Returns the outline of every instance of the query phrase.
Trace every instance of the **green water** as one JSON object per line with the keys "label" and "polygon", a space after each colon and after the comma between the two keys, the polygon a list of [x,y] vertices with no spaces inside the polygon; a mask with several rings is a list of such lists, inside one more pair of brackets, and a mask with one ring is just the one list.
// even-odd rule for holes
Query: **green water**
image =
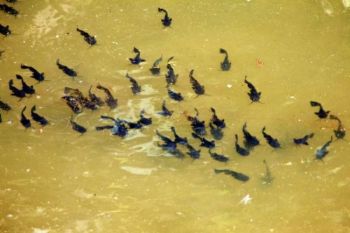
{"label": "green water", "polygon": [[[335,121],[318,119],[313,113],[317,110],[310,107],[309,100],[316,100],[342,120],[345,127],[349,126],[350,70],[350,15],[341,1],[330,0],[314,1],[261,0],[209,1],[111,1],[23,0],[13,5],[20,13],[16,18],[0,12],[0,24],[10,25],[13,35],[0,38],[0,50],[5,50],[0,60],[0,99],[10,104],[13,109],[8,112],[1,111],[3,121],[0,125],[0,232],[128,232],[132,233],[179,232],[238,232],[242,233],[257,232],[323,232],[350,233],[350,202],[349,142],[347,138],[333,142],[324,161],[315,161],[315,150],[329,139],[337,125]],[[229,156],[231,161],[225,164],[212,160],[203,147],[200,160],[170,158],[157,145],[156,129],[168,136],[172,135],[169,127],[174,125],[181,136],[187,136],[194,147],[199,149],[199,143],[190,136],[190,126],[184,115],[194,115],[194,107],[198,108],[200,118],[208,122],[211,116],[210,107],[215,107],[220,118],[224,118],[227,124],[224,139],[218,142],[215,151]],[[72,130],[69,121],[72,113],[61,98],[65,86],[78,88],[86,94],[91,84],[95,87],[99,83],[109,88],[120,104],[114,111],[105,106],[96,111],[85,110],[75,119],[89,131],[81,136]],[[102,124],[99,115],[115,116],[135,121],[143,108],[154,124],[141,130],[135,130],[125,139],[110,135],[109,131],[97,132],[94,127]],[[20,63],[31,65],[43,72],[49,81],[35,85],[36,94],[20,101],[10,95],[7,82],[18,74],[23,75],[28,83],[35,84],[28,72],[20,69]],[[149,73],[152,62],[162,55],[164,59],[174,56],[173,65],[180,78],[173,88],[184,95],[185,101],[177,103],[168,98],[165,86],[166,61],[161,62],[162,75],[156,78]],[[241,157],[234,150],[234,134],[238,134],[242,145],[241,127],[248,121],[248,130],[263,142],[247,157]],[[20,123],[20,112],[23,107],[31,108],[35,103],[39,113],[48,118],[51,124],[43,128],[32,121],[33,127],[26,130]],[[244,184],[228,176],[214,174],[214,168],[230,168],[250,175],[250,180]],[[261,103],[250,103],[243,80],[245,75],[262,92]],[[196,79],[206,87],[206,95],[197,98],[190,87],[188,75],[193,68]],[[282,148],[275,150],[267,145],[260,132],[263,126],[267,126],[267,132],[280,140]],[[62,73],[55,64],[56,58],[78,71],[78,76],[74,81]],[[226,48],[233,64],[231,70],[225,73],[219,69],[223,57],[218,48]],[[75,30],[77,26],[96,36],[98,45],[90,47]],[[291,140],[311,132],[316,133],[309,146],[296,147]],[[126,72],[133,76],[144,89],[137,97],[132,95],[129,82],[125,77]],[[158,7],[166,8],[173,19],[172,28],[164,28],[159,20],[163,17],[157,11]],[[129,64],[128,58],[134,56],[131,49],[135,46],[141,50],[141,55],[148,61],[138,66]],[[169,119],[158,116],[164,98],[174,114]],[[265,173],[264,158],[268,164],[274,179],[271,184],[265,184],[262,178]],[[103,93],[93,88],[93,92],[102,97]]]}

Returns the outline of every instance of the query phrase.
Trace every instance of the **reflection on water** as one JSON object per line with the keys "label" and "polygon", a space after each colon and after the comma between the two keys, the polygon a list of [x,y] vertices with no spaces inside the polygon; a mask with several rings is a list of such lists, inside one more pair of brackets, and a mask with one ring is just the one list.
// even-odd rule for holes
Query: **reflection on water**
{"label": "reflection on water", "polygon": [[[5,50],[0,59],[0,100],[10,104],[13,109],[8,112],[1,110],[0,141],[0,232],[173,232],[350,232],[350,176],[347,155],[350,151],[348,139],[332,141],[324,161],[315,161],[315,150],[329,140],[338,122],[330,119],[318,119],[310,105],[309,100],[320,101],[328,111],[340,118],[345,128],[350,125],[348,108],[350,68],[349,63],[349,0],[293,1],[174,1],[64,1],[48,0],[44,1],[19,1],[12,5],[21,13],[16,17],[0,12],[0,23],[11,27],[13,34],[1,39],[0,50]],[[198,109],[200,118],[208,123],[212,114],[209,107],[214,107],[219,117],[225,119],[224,139],[216,142],[215,152],[229,156],[230,162],[222,163],[210,158],[207,149],[201,148],[201,159],[177,158],[158,147],[159,138],[155,131],[172,138],[171,126],[175,127],[178,134],[186,137],[197,150],[200,142],[192,138],[190,124],[186,116],[195,114],[194,108]],[[104,93],[94,87],[99,84],[106,86],[118,100],[118,107],[112,110],[104,106],[95,111],[86,109],[74,119],[89,130],[83,135],[73,131],[69,122],[72,113],[62,99],[64,87],[78,88],[86,95],[91,85],[93,93],[104,98]],[[131,132],[125,139],[111,135],[110,131],[96,131],[94,126],[108,124],[98,118],[104,115],[136,122],[143,109],[146,117],[152,117],[153,124]],[[237,134],[242,145],[242,126],[247,121],[250,134],[257,136],[261,143],[245,157],[236,154],[233,135]],[[180,103],[170,100],[165,88],[166,60],[172,56],[171,63],[179,77],[174,89],[181,92],[186,99]],[[17,86],[16,74],[22,75],[28,84],[34,86],[37,94],[19,100],[9,94],[8,81],[13,78]],[[26,116],[35,103],[38,112],[49,120],[50,124],[44,128],[33,122],[32,127],[25,130],[20,123],[20,110],[27,106]],[[244,82],[245,75],[262,93],[260,103],[252,103],[247,95],[248,89]],[[243,183],[227,175],[216,175],[213,169],[230,169],[250,176],[249,182]],[[20,64],[28,64],[45,73],[47,81],[37,84],[28,71],[20,69]],[[198,97],[194,94],[189,81],[189,73],[193,68],[195,77],[205,88],[206,94]],[[58,58],[78,72],[78,77],[74,80],[62,73],[55,64]],[[263,138],[261,132],[264,125],[270,135],[279,139],[281,149],[272,149]],[[76,27],[82,28],[97,38],[97,45],[90,47],[76,31]],[[232,63],[230,71],[222,72],[220,66],[223,56],[218,51],[225,47]],[[173,19],[171,28],[164,28],[160,20],[164,15],[157,12],[158,7],[166,8]],[[295,146],[291,139],[315,132],[308,146]],[[139,65],[131,65],[128,58],[134,56],[133,47],[139,48],[146,62]],[[132,95],[129,80],[124,77],[128,73],[141,85],[142,91],[139,95]],[[161,56],[163,60],[160,64],[160,76],[153,76],[149,70],[155,60]],[[159,116],[163,100],[174,113],[171,117]],[[178,149],[186,153],[186,147],[178,145]]]}

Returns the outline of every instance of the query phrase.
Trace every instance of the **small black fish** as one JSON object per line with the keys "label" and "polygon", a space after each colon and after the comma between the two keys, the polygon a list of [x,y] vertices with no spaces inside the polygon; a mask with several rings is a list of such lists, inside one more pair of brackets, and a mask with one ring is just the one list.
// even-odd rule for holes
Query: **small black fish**
{"label": "small black fish", "polygon": [[31,77],[39,82],[41,82],[45,80],[44,73],[40,73],[39,71],[34,68],[33,67],[22,64],[21,65],[21,69],[27,69],[32,72],[32,76]]}
{"label": "small black fish", "polygon": [[188,150],[187,154],[192,158],[194,159],[198,159],[200,158],[200,154],[201,150],[199,149],[200,150],[196,150],[194,147],[187,143],[186,146]]}
{"label": "small black fish", "polygon": [[209,123],[210,131],[211,135],[213,136],[215,140],[221,140],[223,137],[223,133],[222,128],[216,126],[212,124],[212,122]]}
{"label": "small black fish", "polygon": [[9,88],[12,92],[11,95],[15,96],[21,99],[24,98],[26,93],[24,91],[17,88],[13,85],[13,80],[11,80],[13,79],[9,80]]}
{"label": "small black fish", "polygon": [[[111,129],[112,134],[116,136],[125,137],[128,133],[128,129],[126,125],[126,121],[118,119],[119,118],[115,119],[114,118],[107,116],[103,116],[102,114],[101,119],[113,120],[112,121],[114,122],[114,126]],[[102,127],[106,127],[108,126],[103,126],[101,127],[96,127],[96,129],[101,129]]]}
{"label": "small black fish", "polygon": [[219,161],[220,162],[227,162],[229,159],[227,156],[216,153],[211,151],[211,149],[209,149],[209,153],[211,157],[215,160]]}
{"label": "small black fish", "polygon": [[159,8],[158,7],[158,12],[161,12],[165,13],[164,17],[165,18],[161,19],[162,24],[166,27],[169,27],[170,26],[172,22],[172,17],[171,19],[168,15],[168,13],[165,9]]}
{"label": "small black fish", "polygon": [[29,119],[24,115],[24,111],[26,110],[26,105],[21,112],[21,119],[20,121],[22,125],[26,128],[27,128],[31,127],[31,123]]}
{"label": "small black fish", "polygon": [[314,113],[321,119],[327,118],[329,113],[331,112],[329,111],[325,111],[320,103],[319,103],[315,101],[310,101],[310,105],[313,107],[319,107],[319,111]]}
{"label": "small black fish", "polygon": [[83,36],[85,41],[90,45],[92,46],[96,44],[97,41],[96,40],[94,36],[92,36],[88,33],[78,28],[75,29]]}
{"label": "small black fish", "polygon": [[109,130],[113,128],[115,126],[113,125],[106,125],[104,126],[97,126],[94,128],[98,131],[101,131],[106,129],[110,129]]}
{"label": "small black fish", "polygon": [[215,147],[215,142],[214,140],[210,141],[203,137],[202,137],[195,133],[192,133],[193,138],[199,139],[201,142],[200,146],[203,147],[205,147],[211,149]]}
{"label": "small black fish", "polygon": [[33,120],[37,122],[41,125],[44,126],[48,124],[48,121],[42,116],[41,116],[35,112],[36,110],[36,106],[34,105],[31,109],[31,116]]}
{"label": "small black fish", "polygon": [[118,104],[118,100],[112,96],[112,95],[108,88],[101,86],[99,83],[96,88],[104,91],[107,96],[106,100],[105,98],[105,103],[112,109],[116,108]]}
{"label": "small black fish", "polygon": [[77,114],[82,112],[82,105],[81,105],[79,100],[75,97],[71,96],[64,96],[61,98],[65,100],[67,105],[70,107],[73,112]]}
{"label": "small black fish", "polygon": [[155,61],[150,69],[151,73],[154,75],[159,75],[160,73],[160,69],[159,65],[162,60],[162,56]]}
{"label": "small black fish", "polygon": [[135,122],[125,121],[124,119],[124,122],[128,125],[129,129],[139,129],[143,127],[143,125],[139,122]]}
{"label": "small black fish", "polygon": [[4,35],[5,36],[9,36],[11,33],[11,31],[8,25],[6,26],[2,26],[4,25],[0,24],[0,34]]}
{"label": "small black fish", "polygon": [[16,0],[6,0],[7,2],[12,3],[16,3],[18,1]]}
{"label": "small black fish", "polygon": [[201,136],[207,135],[206,134],[205,121],[200,121],[198,117],[199,115],[199,113],[196,107],[195,109],[196,115],[194,117],[190,116],[187,116],[187,120],[191,122],[191,126],[193,131],[197,134]]}
{"label": "small black fish", "polygon": [[2,116],[0,112],[0,123],[2,123]]}
{"label": "small black fish", "polygon": [[192,88],[197,95],[201,95],[205,94],[205,87],[198,82],[193,76],[194,70],[191,70],[189,75],[191,86],[192,84]]}
{"label": "small black fish", "polygon": [[247,123],[244,123],[242,130],[242,131],[244,135],[244,144],[246,148],[251,149],[256,146],[260,144],[259,140],[254,136],[253,136],[248,132],[246,128],[247,128]]}
{"label": "small black fish", "polygon": [[141,87],[134,78],[129,75],[128,74],[127,72],[126,76],[127,80],[128,78],[131,84],[131,89],[134,95],[135,95],[141,92],[142,88],[141,90]]}
{"label": "small black fish", "polygon": [[0,100],[0,109],[5,110],[3,111],[7,111],[11,110],[11,106],[8,104]]}
{"label": "small black fish", "polygon": [[169,138],[161,134],[156,130],[156,133],[159,138],[165,143],[161,144],[158,143],[158,146],[162,148],[162,149],[171,153],[176,153],[178,152],[177,147],[177,143]]}
{"label": "small black fish", "polygon": [[310,133],[310,134],[303,136],[305,137],[299,138],[294,138],[293,140],[296,145],[309,145],[308,143],[308,139],[312,138],[314,135],[314,133]]}
{"label": "small black fish", "polygon": [[166,106],[166,104],[165,99],[162,104],[162,111],[157,113],[163,116],[168,116],[170,117],[173,113],[173,111],[169,110]]}
{"label": "small black fish", "polygon": [[239,135],[235,134],[235,149],[237,153],[243,156],[248,156],[250,152],[249,151],[249,150],[245,148],[240,146],[238,143],[238,136]]}
{"label": "small black fish", "polygon": [[81,125],[80,125],[77,123],[73,121],[73,115],[70,120],[71,125],[73,130],[74,130],[82,134],[84,134],[87,130],[86,128]]}
{"label": "small black fish", "polygon": [[269,145],[274,148],[279,148],[281,147],[279,141],[278,143],[278,139],[274,138],[268,134],[266,133],[265,132],[265,127],[263,127],[262,132],[263,135]]}
{"label": "small black fish", "polygon": [[173,132],[175,138],[175,142],[182,145],[187,145],[188,143],[188,141],[186,137],[180,137],[176,132],[175,127],[171,127],[171,131]]}
{"label": "small black fish", "polygon": [[14,8],[9,6],[5,4],[0,4],[0,10],[1,10],[8,14],[12,15],[17,16],[19,12],[15,9]]}
{"label": "small black fish", "polygon": [[238,180],[243,182],[247,182],[249,180],[249,176],[246,175],[242,173],[237,172],[232,170],[226,169],[214,169],[214,172],[217,174],[223,173],[227,175],[230,175],[234,178]]}
{"label": "small black fish", "polygon": [[22,76],[17,74],[16,77],[19,80],[21,80],[22,86],[22,91],[23,91],[27,94],[31,94],[29,95],[35,94],[35,88],[34,90],[33,85],[30,86],[26,84]]}
{"label": "small black fish", "polygon": [[91,103],[92,102],[99,106],[103,106],[104,104],[104,103],[101,98],[100,98],[93,93],[91,92],[92,86],[90,86],[88,93]]}
{"label": "small black fish", "polygon": [[174,91],[170,89],[169,84],[167,87],[168,95],[170,98],[176,101],[180,101],[179,102],[184,100],[184,99],[181,93],[177,92],[174,92]]}
{"label": "small black fish", "polygon": [[62,72],[69,76],[73,78],[77,76],[77,72],[65,65],[59,63],[59,59],[57,59],[56,64],[60,70],[64,71]]}
{"label": "small black fish", "polygon": [[322,147],[316,150],[316,159],[321,160],[329,153],[328,150],[329,145],[332,143],[333,139],[333,137],[331,137],[331,139],[325,143]]}
{"label": "small black fish", "polygon": [[244,81],[247,85],[250,90],[251,91],[247,93],[250,98],[251,101],[254,102],[260,102],[261,92],[258,92],[254,85],[248,81],[247,80],[247,76],[245,76],[245,80]]}
{"label": "small black fish", "polygon": [[221,67],[221,68],[223,71],[227,71],[230,70],[231,66],[231,63],[228,58],[228,54],[226,50],[221,48],[219,49],[221,50],[219,50],[221,54],[225,54],[225,56],[224,61],[220,63]]}
{"label": "small black fish", "polygon": [[264,184],[268,184],[272,183],[273,179],[274,179],[272,175],[268,165],[266,161],[264,159],[263,162],[265,166],[265,173],[263,177],[262,176],[262,180]]}
{"label": "small black fish", "polygon": [[136,56],[133,58],[129,58],[130,62],[133,64],[140,64],[141,62],[145,62],[146,60],[141,58],[140,55],[141,54],[139,50],[135,47],[134,46],[133,51],[135,54],[136,52]]}
{"label": "small black fish", "polygon": [[167,67],[167,74],[165,76],[166,81],[168,85],[172,84],[176,84],[178,76],[178,74],[175,74],[175,72],[172,66],[168,62]]}
{"label": "small black fish", "polygon": [[343,139],[345,137],[346,133],[346,131],[343,125],[342,124],[341,120],[336,116],[334,115],[330,115],[330,119],[336,120],[338,123],[338,127],[335,131],[334,129],[334,133],[337,139]]}
{"label": "small black fish", "polygon": [[140,119],[137,121],[143,125],[151,125],[152,123],[152,118],[148,118],[144,116],[145,112],[143,109],[140,113]]}
{"label": "small black fish", "polygon": [[223,129],[224,128],[226,127],[225,120],[223,119],[219,119],[217,115],[216,116],[216,111],[215,109],[211,107],[212,108],[210,108],[213,115],[212,114],[211,122],[218,127]]}

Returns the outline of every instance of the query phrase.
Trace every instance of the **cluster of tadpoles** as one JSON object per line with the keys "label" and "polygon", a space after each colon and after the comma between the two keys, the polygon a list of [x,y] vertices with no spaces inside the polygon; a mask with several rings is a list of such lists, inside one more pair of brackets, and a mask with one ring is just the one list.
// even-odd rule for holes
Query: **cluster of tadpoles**
{"label": "cluster of tadpoles", "polygon": [[[208,149],[208,152],[211,158],[217,161],[226,163],[230,160],[228,156],[214,152],[215,145],[215,141],[223,139],[224,133],[223,131],[226,127],[225,120],[218,117],[214,108],[210,108],[212,115],[208,125],[204,121],[199,119],[199,111],[195,108],[196,115],[192,116],[186,115],[192,130],[191,136],[200,142],[200,147]],[[118,105],[118,100],[114,97],[109,89],[99,84],[95,88],[104,92],[107,97],[103,100],[92,92],[92,86],[91,85],[86,96],[78,89],[65,87],[63,99],[73,112],[73,114],[79,114],[85,109],[96,110],[106,104],[111,109],[115,109]],[[152,124],[152,118],[144,116],[146,111],[142,110],[139,115],[139,120],[133,121],[103,115],[99,118],[113,123],[95,127],[96,131],[110,130],[111,134],[123,138],[127,136],[129,130],[136,130]],[[177,134],[175,127],[170,128],[173,135],[173,139],[162,134],[157,129],[155,134],[159,137],[160,141],[157,145],[163,150],[177,157],[184,157],[184,153],[179,149],[178,145],[187,148],[186,154],[193,159],[199,159],[201,155],[201,149],[197,149],[189,143],[188,139]],[[234,134],[235,146],[235,151],[241,156],[248,156],[254,148],[260,144],[259,139],[247,130],[247,124],[245,123],[242,128],[243,138],[243,145],[239,145],[239,139],[238,134]],[[170,57],[167,61],[165,78],[168,97],[177,102],[184,101],[183,95],[179,92],[174,91],[173,87],[176,83],[179,75],[177,75],[171,62],[174,57]],[[28,95],[32,95],[36,92],[33,86],[27,84],[22,76],[16,74],[16,78],[21,82],[21,88],[17,87],[12,79],[8,82],[11,95],[22,99]],[[328,118],[338,122],[338,127],[334,131],[335,136],[338,140],[344,138],[346,133],[341,121],[336,115],[329,115],[329,111],[325,111],[320,103],[314,101],[310,101],[311,107],[319,107],[319,111],[315,113],[320,119]],[[192,88],[197,96],[205,95],[205,87],[194,76],[194,70],[189,71],[189,81]],[[228,169],[215,169],[214,172],[229,175],[240,181],[245,182],[249,180],[249,176],[239,172]],[[251,82],[250,83],[245,76],[244,82],[247,86],[249,90],[248,95],[252,102],[260,102],[261,94]],[[263,127],[261,132],[268,145],[276,149],[281,147],[280,141],[266,132],[266,127]],[[39,83],[46,80],[44,74],[40,72],[33,67],[21,64],[21,68],[28,70],[32,73],[31,77]],[[61,63],[57,58],[56,65],[64,74],[73,79],[78,76],[77,71]],[[127,73],[125,77],[129,80],[131,90],[134,96],[143,91],[141,85],[131,76]],[[221,71],[229,71],[231,68],[231,63],[229,59],[228,52],[224,49],[220,47],[219,52],[225,55],[224,59],[220,64]],[[328,152],[328,147],[333,142],[333,137],[316,151],[316,159],[322,160]],[[94,36],[81,29],[77,28],[76,30],[90,46],[96,45],[97,42]],[[31,116],[33,120],[44,126],[50,122],[36,112],[35,104],[31,109]],[[163,60],[162,56],[155,60],[152,66],[149,70],[151,74],[156,76],[161,74],[161,69],[160,64]],[[138,65],[146,60],[141,57],[141,53],[138,48],[134,47],[132,51],[136,55],[128,60],[134,65]],[[165,9],[159,8],[157,12],[164,13],[164,17],[161,21],[164,27],[171,27],[172,20]],[[308,145],[308,140],[314,136],[314,133],[310,133],[300,138],[294,138],[293,142],[298,145]],[[72,114],[70,121],[73,130],[83,134],[88,131],[85,127],[75,122]],[[172,117],[173,111],[167,108],[165,100],[163,100],[161,108],[158,114],[165,117]],[[0,4],[0,10],[12,15],[16,16],[19,12],[6,4]],[[25,115],[26,105],[21,112],[21,124],[26,128],[31,127],[31,122]],[[11,33],[9,26],[4,26],[0,24],[0,34],[8,37]],[[268,183],[272,181],[271,173],[264,159],[266,170],[265,181]],[[0,101],[0,110],[8,111],[12,109],[7,103]],[[207,139],[207,126],[214,140]],[[17,0],[6,0],[13,3]],[[0,114],[0,122],[3,121]]]}

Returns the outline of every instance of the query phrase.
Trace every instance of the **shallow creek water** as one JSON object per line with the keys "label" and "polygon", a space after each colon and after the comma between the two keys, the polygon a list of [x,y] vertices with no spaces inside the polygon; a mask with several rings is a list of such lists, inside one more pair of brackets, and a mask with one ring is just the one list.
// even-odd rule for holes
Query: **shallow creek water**
{"label": "shallow creek water", "polygon": [[[346,9],[347,1],[324,0],[178,1],[92,1],[45,0],[33,1],[20,1],[13,5],[20,13],[16,18],[0,12],[0,23],[11,27],[12,35],[0,38],[0,50],[5,50],[0,60],[0,99],[10,104],[13,109],[8,112],[1,111],[3,121],[0,125],[0,232],[131,232],[202,232],[279,232],[283,233],[302,232],[350,232],[350,195],[349,142],[347,138],[333,142],[326,157],[321,161],[315,160],[315,150],[329,139],[337,125],[335,121],[318,119],[310,105],[309,100],[320,101],[328,111],[340,117],[346,127],[350,125],[349,99],[350,95],[350,12]],[[194,160],[186,156],[181,159],[170,156],[157,147],[156,129],[166,135],[171,136],[170,126],[175,126],[179,135],[187,136],[191,144],[199,149],[199,143],[190,136],[191,128],[184,114],[194,115],[194,107],[198,108],[200,118],[208,122],[211,116],[210,107],[215,107],[220,118],[224,118],[227,124],[224,139],[217,141],[215,151],[230,156],[230,161],[226,163],[215,162],[202,147],[201,159]],[[72,112],[61,98],[65,86],[78,88],[86,94],[91,84],[95,87],[99,83],[109,88],[120,104],[113,112],[105,106],[95,111],[85,110],[75,119],[89,130],[82,136],[72,130],[69,122]],[[141,130],[133,130],[125,140],[106,132],[95,132],[95,126],[100,125],[99,115],[117,116],[125,119],[136,120],[141,109],[153,118],[153,124]],[[34,84],[28,72],[20,69],[20,63],[31,65],[43,72],[49,81],[35,85],[37,93],[20,101],[10,95],[7,82],[18,74],[23,75],[28,83]],[[160,55],[165,59],[174,56],[173,65],[180,78],[173,89],[183,93],[185,100],[179,104],[170,100],[165,89],[165,60],[161,64],[161,75],[157,77],[150,75],[149,68]],[[246,157],[241,157],[234,150],[234,134],[238,134],[242,144],[242,124],[248,122],[248,130],[263,142]],[[20,123],[20,112],[23,107],[31,108],[33,104],[37,105],[38,112],[48,118],[51,124],[43,128],[32,122],[33,127],[26,130]],[[262,92],[261,103],[250,103],[243,80],[245,75]],[[250,175],[250,181],[243,183],[228,176],[213,173],[215,168],[228,168]],[[191,69],[195,70],[194,77],[206,87],[206,95],[197,98],[190,87],[188,75]],[[263,126],[267,126],[267,132],[280,140],[282,149],[271,149],[260,134]],[[56,68],[56,58],[77,70],[78,76],[74,81]],[[231,70],[225,73],[219,69],[223,57],[218,48],[226,48],[233,64]],[[294,146],[291,139],[311,132],[316,133],[309,146]],[[144,89],[139,96],[132,95],[125,72],[133,76]],[[97,46],[90,47],[76,31],[77,26],[96,36]],[[172,28],[163,28],[160,21],[163,15],[157,12],[158,7],[166,8],[173,19]],[[141,50],[141,54],[147,61],[139,65],[131,65],[127,58],[134,56],[131,49],[135,46]],[[174,113],[172,117],[166,118],[158,116],[163,98]],[[263,160],[267,161],[274,179],[270,185],[262,181],[265,171]],[[94,93],[102,97],[103,93],[93,88]]]}

